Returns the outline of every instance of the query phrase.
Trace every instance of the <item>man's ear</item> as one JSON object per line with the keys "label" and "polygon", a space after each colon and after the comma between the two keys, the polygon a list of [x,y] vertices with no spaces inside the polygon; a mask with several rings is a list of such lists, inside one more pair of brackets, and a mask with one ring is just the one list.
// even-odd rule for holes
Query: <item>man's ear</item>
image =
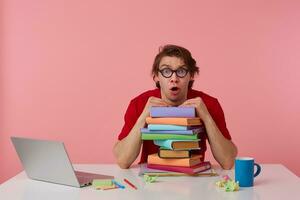
{"label": "man's ear", "polygon": [[191,76],[190,79],[190,81],[194,81],[194,76]]}
{"label": "man's ear", "polygon": [[153,79],[156,83],[159,82],[159,79],[157,75],[155,75],[154,74]]}

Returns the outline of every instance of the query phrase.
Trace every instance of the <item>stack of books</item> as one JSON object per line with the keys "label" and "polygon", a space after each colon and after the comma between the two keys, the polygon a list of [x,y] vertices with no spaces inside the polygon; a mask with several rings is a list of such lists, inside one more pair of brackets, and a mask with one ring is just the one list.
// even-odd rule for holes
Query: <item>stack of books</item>
{"label": "stack of books", "polygon": [[195,151],[200,149],[199,143],[200,139],[199,135],[205,131],[200,118],[196,117],[196,112],[194,107],[152,107],[150,110],[150,117],[146,118],[147,128],[141,128],[142,138],[144,140],[153,140],[154,143],[160,147],[158,153],[152,154],[148,156],[147,168],[177,172],[189,174],[194,174],[211,168],[210,162],[201,162],[202,155],[195,154]]}

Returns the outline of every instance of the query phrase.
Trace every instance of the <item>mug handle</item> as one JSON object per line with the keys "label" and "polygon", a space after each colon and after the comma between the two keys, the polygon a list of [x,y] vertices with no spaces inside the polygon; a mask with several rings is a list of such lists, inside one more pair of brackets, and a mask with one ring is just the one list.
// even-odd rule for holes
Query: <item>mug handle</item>
{"label": "mug handle", "polygon": [[255,163],[253,164],[255,165],[257,169],[254,175],[254,177],[255,177],[260,174],[261,170],[261,166],[259,164]]}

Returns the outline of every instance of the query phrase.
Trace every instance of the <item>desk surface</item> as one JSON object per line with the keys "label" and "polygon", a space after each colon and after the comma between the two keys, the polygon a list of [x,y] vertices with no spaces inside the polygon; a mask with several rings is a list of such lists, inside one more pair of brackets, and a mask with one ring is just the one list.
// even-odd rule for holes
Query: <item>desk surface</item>
{"label": "desk surface", "polygon": [[237,192],[226,192],[215,186],[215,182],[223,176],[227,174],[234,179],[234,171],[217,169],[219,176],[211,177],[159,177],[158,182],[152,183],[144,183],[142,177],[138,176],[139,167],[135,167],[128,169],[121,169],[116,165],[112,164],[86,165],[81,164],[74,165],[74,169],[89,172],[106,174],[115,176],[116,180],[122,181],[125,177],[137,186],[139,190],[135,190],[129,187],[125,189],[101,190],[95,190],[91,187],[77,188],[37,181],[28,179],[24,171],[4,183],[0,187],[0,199],[18,200],[23,199],[29,200],[62,199],[66,200],[69,199],[75,200],[84,199],[94,200],[92,199],[106,199],[110,200],[115,199],[128,199],[132,200],[137,199],[168,199],[172,200],[179,199],[241,199],[245,200],[250,199],[297,199],[300,195],[300,178],[294,174],[282,165],[276,164],[263,164],[261,174],[255,180],[254,187],[248,188],[242,188]]}

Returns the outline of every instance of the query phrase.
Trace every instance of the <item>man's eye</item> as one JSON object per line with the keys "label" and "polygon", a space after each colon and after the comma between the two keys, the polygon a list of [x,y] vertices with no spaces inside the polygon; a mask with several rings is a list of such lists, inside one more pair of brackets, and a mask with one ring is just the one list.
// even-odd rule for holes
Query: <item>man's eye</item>
{"label": "man's eye", "polygon": [[164,74],[165,73],[167,74],[171,73],[171,70],[167,68],[166,68],[162,70]]}
{"label": "man's eye", "polygon": [[185,74],[186,72],[187,71],[183,68],[181,68],[177,70],[179,74],[180,73],[181,74]]}

